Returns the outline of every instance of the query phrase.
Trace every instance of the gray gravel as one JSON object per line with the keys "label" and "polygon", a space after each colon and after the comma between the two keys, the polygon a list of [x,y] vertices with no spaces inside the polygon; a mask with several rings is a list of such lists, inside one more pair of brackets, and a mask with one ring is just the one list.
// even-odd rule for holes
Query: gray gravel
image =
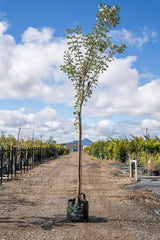
{"label": "gray gravel", "polygon": [[82,240],[110,240],[114,239],[123,240],[160,240],[160,216],[157,214],[160,208],[160,198],[152,192],[138,189],[134,190],[124,189],[124,186],[132,184],[132,182],[127,175],[121,173],[113,167],[98,162],[85,154],[83,156],[83,187],[82,191],[86,194],[87,199],[89,202],[89,221],[84,223],[76,223],[67,221],[66,217],[67,207],[67,200],[76,196],[77,160],[77,153],[71,153],[70,155],[62,157],[54,161],[41,165],[22,176],[18,175],[19,179],[4,184],[0,192],[0,240],[62,240],[60,239],[69,240],[75,239]]}

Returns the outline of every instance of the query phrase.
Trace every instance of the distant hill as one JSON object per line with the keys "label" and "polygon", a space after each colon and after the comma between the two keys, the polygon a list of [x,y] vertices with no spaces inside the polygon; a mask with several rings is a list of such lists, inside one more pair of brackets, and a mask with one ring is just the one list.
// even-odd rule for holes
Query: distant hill
{"label": "distant hill", "polygon": [[85,146],[90,146],[92,143],[92,141],[86,138],[82,140],[82,145]]}
{"label": "distant hill", "polygon": [[[82,145],[85,146],[90,146],[92,143],[92,141],[86,138],[82,140]],[[78,140],[74,140],[76,141],[73,141],[65,144],[70,144],[75,143],[73,144],[78,144]]]}

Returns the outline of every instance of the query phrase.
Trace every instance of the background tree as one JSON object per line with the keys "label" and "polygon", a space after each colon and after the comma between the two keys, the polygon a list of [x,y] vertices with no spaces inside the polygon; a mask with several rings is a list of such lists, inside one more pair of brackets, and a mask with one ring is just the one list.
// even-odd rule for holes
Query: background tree
{"label": "background tree", "polygon": [[82,107],[87,100],[92,96],[93,87],[97,86],[99,74],[108,69],[108,63],[113,60],[114,55],[117,53],[121,53],[125,50],[125,45],[118,46],[112,42],[109,33],[111,29],[116,27],[119,23],[120,19],[119,14],[120,8],[116,5],[112,6],[100,4],[96,19],[97,21],[93,28],[92,32],[86,34],[81,31],[81,27],[77,27],[72,29],[68,28],[66,31],[69,46],[67,51],[64,54],[64,63],[61,67],[61,70],[65,72],[72,81],[75,88],[75,109],[74,114],[76,115],[75,126],[79,133],[79,147],[78,170],[78,185],[77,194],[80,199],[81,193],[81,154],[82,122],[81,118],[82,112]]}

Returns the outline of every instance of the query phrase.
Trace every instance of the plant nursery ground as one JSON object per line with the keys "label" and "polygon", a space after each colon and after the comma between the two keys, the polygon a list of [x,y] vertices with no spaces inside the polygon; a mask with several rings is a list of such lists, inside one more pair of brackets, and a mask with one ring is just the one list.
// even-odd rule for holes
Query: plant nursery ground
{"label": "plant nursery ground", "polygon": [[70,222],[66,220],[67,206],[67,200],[76,196],[77,168],[77,153],[73,152],[68,155],[64,156],[52,161],[45,163],[22,175],[19,174],[17,179],[9,182],[5,182],[0,188],[0,240],[47,240],[51,239],[56,240],[70,240],[74,239],[83,240],[139,240],[160,240],[160,197],[152,192],[140,189],[132,190],[126,189],[125,186],[134,182],[130,180],[128,174],[123,174],[113,167],[102,162],[95,160],[83,152],[83,190],[89,203],[89,221],[81,223]]}

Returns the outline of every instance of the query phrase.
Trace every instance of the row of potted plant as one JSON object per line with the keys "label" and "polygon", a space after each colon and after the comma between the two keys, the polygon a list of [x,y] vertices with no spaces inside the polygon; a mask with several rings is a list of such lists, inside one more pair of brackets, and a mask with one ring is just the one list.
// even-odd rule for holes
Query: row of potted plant
{"label": "row of potted plant", "polygon": [[149,160],[147,165],[148,171],[150,175],[159,176],[160,164],[160,156],[159,156],[160,154],[156,154],[155,156],[153,155],[152,154],[149,158]]}
{"label": "row of potted plant", "polygon": [[143,152],[140,153],[136,155],[135,159],[138,159],[138,165],[143,168],[148,170],[149,175],[154,175],[158,176],[160,171],[160,153],[154,153],[156,154],[151,153],[145,154],[147,153],[143,151]]}

